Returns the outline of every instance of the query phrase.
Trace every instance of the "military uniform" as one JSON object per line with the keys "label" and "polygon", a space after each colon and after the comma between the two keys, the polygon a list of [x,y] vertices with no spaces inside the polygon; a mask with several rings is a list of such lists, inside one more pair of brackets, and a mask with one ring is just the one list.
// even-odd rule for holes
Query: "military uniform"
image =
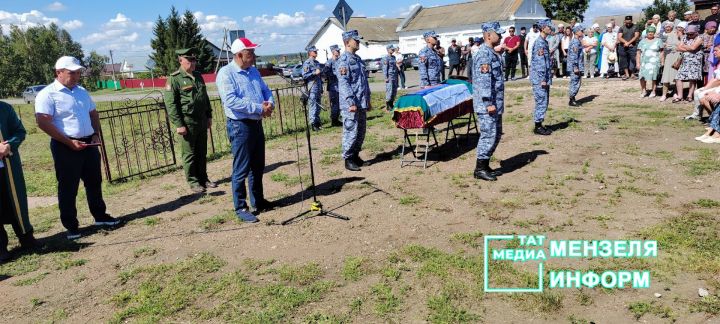
{"label": "military uniform", "polygon": [[[398,69],[395,57],[391,54],[382,57],[381,62],[382,69],[385,80],[386,92],[385,96],[386,104],[387,109],[391,109],[394,107],[394,103],[397,92],[398,82]],[[388,50],[392,50],[394,45],[388,45]]]}
{"label": "military uniform", "polygon": [[[531,56],[530,77],[534,95],[535,105],[534,115],[535,127],[535,133],[543,135],[549,135],[551,131],[542,125],[549,105],[549,90],[552,83],[552,57],[551,57],[548,43],[545,38],[541,35],[533,44]],[[537,22],[541,29],[550,25],[550,20]],[[541,86],[544,81],[546,87]]]}
{"label": "military uniform", "polygon": [[[494,181],[499,172],[493,172],[489,167],[489,161],[498,145],[502,135],[502,115],[504,111],[504,80],[503,75],[504,69],[501,56],[496,53],[492,47],[485,42],[473,56],[473,103],[474,111],[477,116],[477,121],[480,132],[477,148],[477,161],[475,173],[476,178],[485,180]],[[494,32],[500,35],[504,32],[497,21],[483,24],[483,33]],[[488,106],[494,106],[496,110],[493,114],[488,112]]]}
{"label": "military uniform", "polygon": [[[338,60],[337,75],[339,83],[340,108],[343,119],[342,155],[348,169],[359,170],[358,164],[362,166],[363,162],[358,156],[365,138],[366,126],[367,112],[371,107],[370,101],[371,95],[365,66],[361,58],[356,54],[347,51],[342,54]],[[359,41],[361,38],[356,30],[352,30],[347,32],[343,33],[343,40],[352,38]],[[355,112],[348,111],[352,105],[357,108]]]}
{"label": "military uniform", "polygon": [[[330,115],[333,126],[341,125],[339,120],[340,116],[339,99],[338,79],[336,75],[337,73],[337,61],[332,57],[327,60],[325,65],[325,69],[324,73],[326,77],[327,81],[327,88],[331,109]],[[339,47],[336,45],[332,45],[330,48],[331,52],[339,51]]]}
{"label": "military uniform", "polygon": [[[207,136],[208,124],[212,116],[210,102],[204,81],[200,72],[194,71],[188,74],[184,70],[180,69],[171,74],[167,81],[166,89],[164,97],[168,116],[172,124],[177,128],[186,127],[187,133],[182,136],[181,146],[183,165],[186,178],[192,188],[205,188],[210,182],[207,173]],[[180,56],[186,56],[193,57],[194,52],[191,48],[175,51]]]}
{"label": "military uniform", "polygon": [[[575,97],[579,91],[581,84],[581,77],[584,73],[583,50],[580,39],[574,36],[568,48],[567,68],[567,72],[570,76],[569,91],[569,105],[576,106],[577,104]],[[575,33],[582,30],[582,26],[576,25],[573,29],[573,33]]]}
{"label": "military uniform", "polygon": [[[441,82],[441,70],[443,66],[443,62],[439,55],[435,51],[435,50],[425,46],[420,51],[418,55],[419,59],[418,69],[420,77],[420,86],[423,87],[436,85]],[[429,37],[437,37],[434,31],[424,33],[423,38],[426,39]]]}
{"label": "military uniform", "polygon": [[[310,123],[315,130],[318,130],[321,124],[320,117],[320,101],[322,97],[322,82],[321,73],[317,73],[320,68],[320,64],[314,58],[310,57],[303,63],[303,78],[307,86],[308,94],[308,107],[309,109],[308,116]],[[317,52],[316,46],[312,46],[306,50],[309,52]]]}

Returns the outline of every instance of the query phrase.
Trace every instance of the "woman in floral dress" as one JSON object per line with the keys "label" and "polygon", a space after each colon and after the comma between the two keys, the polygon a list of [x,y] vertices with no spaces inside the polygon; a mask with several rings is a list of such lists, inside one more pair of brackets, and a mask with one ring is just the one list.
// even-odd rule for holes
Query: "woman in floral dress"
{"label": "woman in floral dress", "polygon": [[658,38],[655,37],[656,32],[656,28],[651,25],[646,30],[646,34],[645,39],[641,40],[637,48],[638,52],[636,60],[636,66],[640,67],[639,75],[641,91],[641,98],[648,96],[647,82],[651,81],[650,93],[649,97],[653,98],[656,96],[655,91],[661,63],[664,55],[662,41]]}

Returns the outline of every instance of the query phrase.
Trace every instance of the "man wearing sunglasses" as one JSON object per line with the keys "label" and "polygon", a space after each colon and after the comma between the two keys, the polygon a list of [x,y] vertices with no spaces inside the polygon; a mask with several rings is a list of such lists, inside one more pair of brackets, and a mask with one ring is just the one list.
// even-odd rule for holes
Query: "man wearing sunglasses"
{"label": "man wearing sunglasses", "polygon": [[195,70],[197,62],[194,48],[176,50],[180,68],[171,74],[167,81],[164,97],[168,115],[171,122],[176,128],[176,133],[182,137],[181,143],[182,159],[186,178],[193,193],[203,193],[208,188],[216,188],[217,186],[214,182],[210,181],[207,175],[207,131],[211,126],[211,107],[205,84],[201,74]]}

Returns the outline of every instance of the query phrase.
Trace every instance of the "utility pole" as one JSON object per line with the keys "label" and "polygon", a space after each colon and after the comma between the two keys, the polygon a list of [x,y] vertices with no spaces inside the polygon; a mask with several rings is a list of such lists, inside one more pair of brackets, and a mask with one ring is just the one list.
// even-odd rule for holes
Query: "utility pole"
{"label": "utility pole", "polygon": [[118,91],[117,81],[116,81],[114,64],[113,55],[113,51],[111,50],[109,51],[110,55],[112,72],[113,83],[116,91],[117,89]]}

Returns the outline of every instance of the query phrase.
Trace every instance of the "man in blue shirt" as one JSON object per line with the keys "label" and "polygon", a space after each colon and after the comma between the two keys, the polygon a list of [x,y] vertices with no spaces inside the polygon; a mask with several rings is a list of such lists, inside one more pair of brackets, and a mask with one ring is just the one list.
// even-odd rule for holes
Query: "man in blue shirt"
{"label": "man in blue shirt", "polygon": [[250,212],[246,199],[245,179],[250,189],[250,205],[254,207],[256,213],[273,208],[272,204],[264,199],[262,180],[265,164],[265,141],[262,123],[262,119],[271,116],[274,106],[272,93],[261,77],[259,72],[254,66],[256,59],[254,51],[260,45],[252,43],[248,38],[239,38],[232,43],[231,48],[233,55],[233,61],[219,70],[216,82],[227,120],[227,130],[233,156],[233,168],[231,180],[234,206],[236,214],[242,221],[254,223],[259,220]]}
{"label": "man in blue shirt", "polygon": [[340,120],[339,97],[338,80],[336,75],[337,73],[337,61],[340,55],[340,49],[338,45],[331,45],[330,50],[332,54],[332,57],[328,59],[325,65],[325,71],[324,71],[327,81],[327,88],[331,109],[331,126],[342,126]]}
{"label": "man in blue shirt", "polygon": [[320,101],[322,97],[322,73],[319,62],[316,60],[317,54],[317,49],[315,46],[311,46],[307,48],[308,58],[303,64],[303,71],[302,75],[306,85],[309,94],[308,99],[308,118],[313,131],[321,131],[320,110]]}
{"label": "man in blue shirt", "polygon": [[438,43],[436,31],[429,31],[424,33],[423,37],[428,45],[423,47],[418,54],[419,59],[418,70],[420,77],[420,87],[422,88],[436,85],[441,82],[441,71],[444,63],[434,48]]}
{"label": "man in blue shirt", "polygon": [[500,171],[490,169],[489,162],[499,143],[502,133],[502,117],[504,110],[504,83],[502,57],[492,49],[500,44],[501,35],[505,32],[500,26],[499,22],[489,22],[482,25],[484,43],[473,56],[473,93],[473,104],[480,132],[477,148],[477,158],[474,178],[489,181],[496,181]]}
{"label": "man in blue shirt", "polygon": [[84,184],[90,212],[95,220],[95,226],[114,226],[120,222],[106,214],[106,205],[102,197],[100,155],[97,146],[100,142],[100,121],[95,104],[86,90],[78,84],[84,68],[76,57],[64,56],[55,63],[56,80],[39,92],[35,100],[35,110],[38,127],[51,137],[50,146],[54,162],[58,184],[58,197],[61,222],[67,230],[67,238],[72,240],[80,238],[79,223],[77,219],[76,198],[80,179]]}
{"label": "man in blue shirt", "polygon": [[370,96],[370,90],[366,72],[365,65],[360,57],[356,53],[359,49],[359,42],[362,38],[355,29],[342,33],[345,51],[338,60],[337,76],[339,81],[340,107],[343,123],[342,153],[346,169],[353,171],[361,171],[360,167],[366,163],[359,156],[365,136],[366,129],[367,111],[371,109]]}

